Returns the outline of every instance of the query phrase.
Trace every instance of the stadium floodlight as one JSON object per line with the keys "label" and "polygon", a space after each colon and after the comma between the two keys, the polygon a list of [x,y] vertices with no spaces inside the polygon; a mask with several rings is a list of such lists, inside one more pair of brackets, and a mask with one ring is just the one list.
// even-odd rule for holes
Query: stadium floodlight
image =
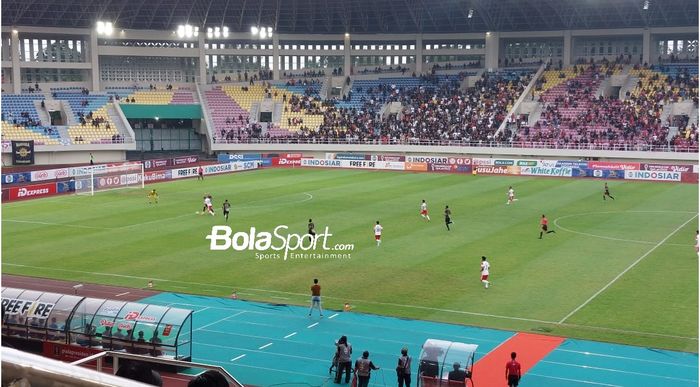
{"label": "stadium floodlight", "polygon": [[12,33],[16,35],[17,33],[18,35],[18,30],[16,29],[12,29]]}
{"label": "stadium floodlight", "polygon": [[220,26],[219,28],[218,26],[214,28],[214,37],[218,39],[219,38],[221,37],[221,33]]}
{"label": "stadium floodlight", "polygon": [[473,17],[474,11],[473,9],[469,9],[468,13],[467,18],[470,19]]}
{"label": "stadium floodlight", "polygon": [[266,39],[267,37],[267,30],[263,28],[263,29],[260,30],[260,38],[262,39]]}
{"label": "stadium floodlight", "polygon": [[187,24],[185,26],[185,37],[190,38],[193,36],[193,28],[191,25]]}
{"label": "stadium floodlight", "polygon": [[200,27],[196,26],[194,28],[194,36],[197,37],[199,36],[199,28]]}
{"label": "stadium floodlight", "polygon": [[223,32],[222,34],[224,38],[228,38],[229,36],[229,28],[227,26],[223,26],[223,29],[222,27]]}
{"label": "stadium floodlight", "polygon": [[643,10],[648,10],[650,5],[650,1],[649,0],[645,0],[643,4]]}
{"label": "stadium floodlight", "polygon": [[183,25],[179,25],[177,29],[177,36],[180,38],[184,38],[185,36],[185,26]]}
{"label": "stadium floodlight", "polygon": [[348,32],[346,32],[345,35],[346,38],[350,37],[350,33]]}
{"label": "stadium floodlight", "polygon": [[258,35],[259,33],[258,27],[256,26],[252,26],[251,29],[251,34],[254,35]]}
{"label": "stadium floodlight", "polygon": [[211,27],[207,28],[207,37],[208,39],[212,39],[213,37],[213,31]]}
{"label": "stadium floodlight", "polygon": [[110,22],[101,21],[97,21],[96,26],[96,30],[98,35],[110,35],[113,33],[114,29],[113,24]]}

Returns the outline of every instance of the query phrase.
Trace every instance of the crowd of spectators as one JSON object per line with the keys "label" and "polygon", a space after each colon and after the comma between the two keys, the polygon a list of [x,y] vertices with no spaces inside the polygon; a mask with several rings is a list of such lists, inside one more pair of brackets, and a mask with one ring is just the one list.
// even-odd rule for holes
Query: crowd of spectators
{"label": "crowd of spectators", "polygon": [[30,127],[40,126],[41,124],[40,122],[32,118],[29,112],[24,111],[20,112],[18,117],[12,112],[5,113],[1,113],[2,121],[12,122],[11,123],[17,126],[21,126]]}
{"label": "crowd of spectators", "polygon": [[403,75],[410,69],[406,67],[401,67],[399,64],[395,67],[391,66],[385,67],[378,66],[373,69],[369,68],[364,68],[355,72],[358,74],[380,74],[386,72],[390,73],[393,72],[399,72]]}
{"label": "crowd of spectators", "polygon": [[[260,80],[273,80],[273,72],[274,71],[270,70],[261,69],[256,72],[252,72],[250,73],[246,70],[242,71],[237,69],[237,81],[240,82],[244,81],[247,82],[252,82]],[[219,81],[215,74],[212,74],[211,79],[211,83],[215,84],[220,82]],[[223,78],[223,82],[233,82],[234,78],[228,75]]]}
{"label": "crowd of spectators", "polygon": [[[317,129],[305,127],[302,122],[297,132],[290,132],[288,139],[303,139],[307,141],[335,141],[399,143],[429,141],[463,142],[476,141],[503,141],[512,134],[508,131],[496,135],[497,129],[505,118],[509,108],[523,91],[529,81],[528,77],[511,81],[486,74],[465,92],[460,90],[459,82],[445,82],[406,89],[402,89],[390,84],[383,84],[364,90],[355,90],[366,94],[361,108],[338,108],[329,104],[322,104],[317,100],[294,97],[293,101],[299,98],[299,105],[290,104],[312,114],[323,114],[323,122]],[[378,115],[381,108],[386,102],[400,102],[403,108],[398,114],[389,114],[383,119]]]}
{"label": "crowd of spectators", "polygon": [[593,65],[588,68],[578,72],[578,76],[544,93],[541,98],[545,105],[539,121],[531,128],[526,127],[518,133],[518,139],[524,141],[554,144],[558,146],[583,145],[622,147],[630,145],[637,146],[662,146],[667,144],[670,122],[662,122],[663,105],[683,93],[678,92],[687,85],[679,85],[676,80],[671,81],[678,87],[660,87],[649,90],[641,79],[638,87],[623,100],[613,97],[596,96],[595,93],[600,82],[616,65],[601,67]]}

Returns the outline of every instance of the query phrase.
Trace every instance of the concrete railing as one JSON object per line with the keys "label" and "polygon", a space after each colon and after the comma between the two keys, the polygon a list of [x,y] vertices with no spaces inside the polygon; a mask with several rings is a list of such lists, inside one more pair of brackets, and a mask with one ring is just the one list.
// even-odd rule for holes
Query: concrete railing
{"label": "concrete railing", "polygon": [[208,108],[207,100],[205,99],[200,87],[199,82],[195,84],[196,89],[196,93],[199,99],[204,119],[204,124],[200,128],[200,133],[206,133],[207,141],[209,150],[213,150],[214,144],[214,132],[216,129],[211,118],[211,115]]}
{"label": "concrete railing", "polygon": [[197,368],[209,370],[214,370],[220,373],[226,378],[230,385],[237,387],[242,387],[244,386],[223,368],[219,366],[214,366],[202,363],[197,363],[186,361],[141,355],[131,354],[123,352],[105,351],[71,363],[71,365],[82,365],[95,361],[97,365],[97,371],[101,373],[104,358],[111,357],[113,361],[111,366],[115,375],[119,367],[119,363],[120,359],[139,361],[177,367]]}

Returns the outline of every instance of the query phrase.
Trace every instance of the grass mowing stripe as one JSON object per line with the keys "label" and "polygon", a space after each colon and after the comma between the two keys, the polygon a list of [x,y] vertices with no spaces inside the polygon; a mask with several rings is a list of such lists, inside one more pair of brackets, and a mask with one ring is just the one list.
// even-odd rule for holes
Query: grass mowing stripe
{"label": "grass mowing stripe", "polygon": [[569,318],[588,304],[599,295],[611,286],[626,273],[633,268],[640,262],[659,247],[681,229],[693,220],[699,216],[697,214],[678,227],[665,237],[653,247],[626,268],[602,288],[595,293],[584,302],[568,314],[558,322],[560,324],[565,322]]}

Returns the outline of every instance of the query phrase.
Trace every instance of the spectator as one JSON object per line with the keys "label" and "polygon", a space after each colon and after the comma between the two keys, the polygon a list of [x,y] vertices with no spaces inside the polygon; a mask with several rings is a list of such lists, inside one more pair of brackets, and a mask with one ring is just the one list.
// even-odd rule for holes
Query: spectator
{"label": "spectator", "polygon": [[150,368],[146,363],[130,361],[125,361],[119,368],[116,373],[117,376],[151,385],[156,386],[162,386],[162,381],[160,374]]}
{"label": "spectator", "polygon": [[229,384],[224,376],[220,373],[213,370],[209,370],[192,379],[188,384],[187,387],[228,387]]}
{"label": "spectator", "polygon": [[455,362],[453,365],[453,370],[448,373],[448,380],[464,382],[467,376],[467,375],[466,371],[461,369],[461,366],[459,362]]}

